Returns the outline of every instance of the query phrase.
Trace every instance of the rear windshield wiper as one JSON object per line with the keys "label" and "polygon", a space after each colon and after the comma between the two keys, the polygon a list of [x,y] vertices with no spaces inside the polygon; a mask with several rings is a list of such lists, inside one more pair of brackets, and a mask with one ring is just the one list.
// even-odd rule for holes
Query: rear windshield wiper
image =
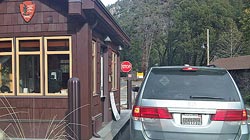
{"label": "rear windshield wiper", "polygon": [[219,97],[205,96],[190,96],[190,99],[203,99],[216,100],[224,100],[224,98],[223,97]]}

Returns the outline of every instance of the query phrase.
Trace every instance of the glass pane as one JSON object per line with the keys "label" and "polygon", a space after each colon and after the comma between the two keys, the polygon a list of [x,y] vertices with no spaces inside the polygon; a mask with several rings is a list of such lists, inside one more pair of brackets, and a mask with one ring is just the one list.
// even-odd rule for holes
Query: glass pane
{"label": "glass pane", "polygon": [[[179,69],[153,69],[148,78],[145,87],[143,95],[143,99],[148,99],[171,100],[192,100],[191,96],[204,97],[219,97],[224,99],[224,101],[240,101],[238,93],[234,84],[228,73],[224,70],[203,70],[201,69],[197,71],[193,72],[186,71],[182,71]],[[206,100],[211,100],[210,98]]]}
{"label": "glass pane", "polygon": [[0,52],[12,52],[12,41],[0,41]]}
{"label": "glass pane", "polygon": [[47,41],[48,45],[47,43],[48,49],[46,50],[51,51],[69,51],[69,40],[67,39],[50,39]]}
{"label": "glass pane", "polygon": [[19,43],[19,51],[40,51],[40,41],[38,40],[20,40]]}
{"label": "glass pane", "polygon": [[12,60],[11,56],[0,56],[0,93],[13,93],[13,88],[12,73],[13,75],[12,70]]}
{"label": "glass pane", "polygon": [[65,54],[59,54],[57,55],[48,55],[48,93],[54,93],[63,94],[67,94],[67,83],[69,79],[69,74],[70,70],[69,63],[69,55]]}
{"label": "glass pane", "polygon": [[24,56],[20,56],[19,69],[20,69],[19,74],[20,79],[19,80],[19,89],[20,93],[40,93],[40,88],[41,90],[40,83],[40,59],[39,55],[26,55]]}

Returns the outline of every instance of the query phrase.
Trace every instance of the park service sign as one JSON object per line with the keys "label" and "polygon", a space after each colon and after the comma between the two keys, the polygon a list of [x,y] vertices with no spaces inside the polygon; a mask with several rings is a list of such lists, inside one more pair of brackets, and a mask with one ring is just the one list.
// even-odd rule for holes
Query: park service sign
{"label": "park service sign", "polygon": [[28,23],[32,18],[34,16],[35,10],[35,4],[31,1],[24,1],[24,2],[20,4],[20,11],[22,16],[25,21],[26,22]]}

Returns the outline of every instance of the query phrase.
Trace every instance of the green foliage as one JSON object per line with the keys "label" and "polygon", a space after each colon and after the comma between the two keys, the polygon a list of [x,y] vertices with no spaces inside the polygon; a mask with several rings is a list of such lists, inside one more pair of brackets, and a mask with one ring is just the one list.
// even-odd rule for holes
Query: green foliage
{"label": "green foliage", "polygon": [[248,0],[244,0],[244,10],[243,8],[242,12],[243,10],[242,15],[240,18],[240,22],[239,20],[240,26],[240,28],[243,33],[244,45],[245,45],[244,48],[244,53],[249,55],[250,53],[250,48],[248,44],[250,43],[250,1]]}
{"label": "green foliage", "polygon": [[243,99],[246,105],[247,104],[249,107],[250,105],[250,93],[244,93],[245,96],[243,96]]}
{"label": "green foliage", "polygon": [[[122,0],[124,1],[119,1],[115,7],[111,8],[111,10],[115,11],[113,14],[123,28],[130,37],[132,46],[127,50],[122,53],[122,60],[130,60],[134,65],[135,70],[142,71],[146,69],[142,67],[145,65],[148,66],[148,62],[150,61],[153,63],[158,63],[158,61],[163,58],[158,59],[160,54],[165,47],[165,41],[161,42],[161,44],[158,43],[159,40],[164,40],[167,34],[170,20],[169,19],[169,2],[160,0],[151,1],[133,0],[134,1]],[[160,48],[160,50],[154,50],[156,49]]]}
{"label": "green foliage", "polygon": [[240,55],[242,52],[243,54],[243,49],[242,44],[243,40],[243,36],[242,32],[239,31],[236,24],[232,21],[231,25],[229,25],[229,29],[221,33],[218,43],[218,47],[219,47],[218,51],[216,51],[216,56],[221,57],[232,57]]}
{"label": "green foliage", "polygon": [[148,67],[156,65],[182,65],[187,63],[193,65],[206,65],[206,51],[201,49],[201,45],[206,42],[206,30],[210,29],[210,61],[217,58],[249,54],[250,50],[248,45],[250,36],[250,4],[249,0],[156,0],[152,1],[146,0],[120,0],[109,9],[112,9],[114,17],[118,20],[120,24],[130,37],[131,39],[131,47],[122,53],[122,59],[129,59],[135,66],[135,70],[142,70],[144,66]]}
{"label": "green foliage", "polygon": [[[183,62],[184,59],[188,63],[194,65],[205,65],[205,58],[204,51],[200,47],[206,40],[206,29],[210,29],[210,47],[211,57],[209,58],[219,57],[220,55],[218,52],[222,49],[220,45],[221,41],[220,38],[222,38],[223,34],[232,28],[231,25],[236,25],[233,19],[236,11],[234,11],[233,7],[228,0],[218,0],[208,1],[194,0],[184,1],[182,0],[175,3],[176,7],[173,8],[172,12],[173,14],[172,19],[174,23],[173,29],[169,30],[174,34],[175,38],[181,42],[177,47],[181,47],[184,55],[182,59],[178,60]],[[237,37],[233,36],[237,42],[240,40],[238,35]],[[236,32],[239,30],[234,26]]]}

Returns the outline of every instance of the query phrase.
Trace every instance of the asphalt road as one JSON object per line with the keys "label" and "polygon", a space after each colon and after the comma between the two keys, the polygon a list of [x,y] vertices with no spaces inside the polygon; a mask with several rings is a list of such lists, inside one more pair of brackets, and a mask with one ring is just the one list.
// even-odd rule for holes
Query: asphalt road
{"label": "asphalt road", "polygon": [[129,131],[129,124],[127,124],[125,128],[120,132],[121,133],[117,135],[119,136],[117,136],[112,140],[130,140]]}

